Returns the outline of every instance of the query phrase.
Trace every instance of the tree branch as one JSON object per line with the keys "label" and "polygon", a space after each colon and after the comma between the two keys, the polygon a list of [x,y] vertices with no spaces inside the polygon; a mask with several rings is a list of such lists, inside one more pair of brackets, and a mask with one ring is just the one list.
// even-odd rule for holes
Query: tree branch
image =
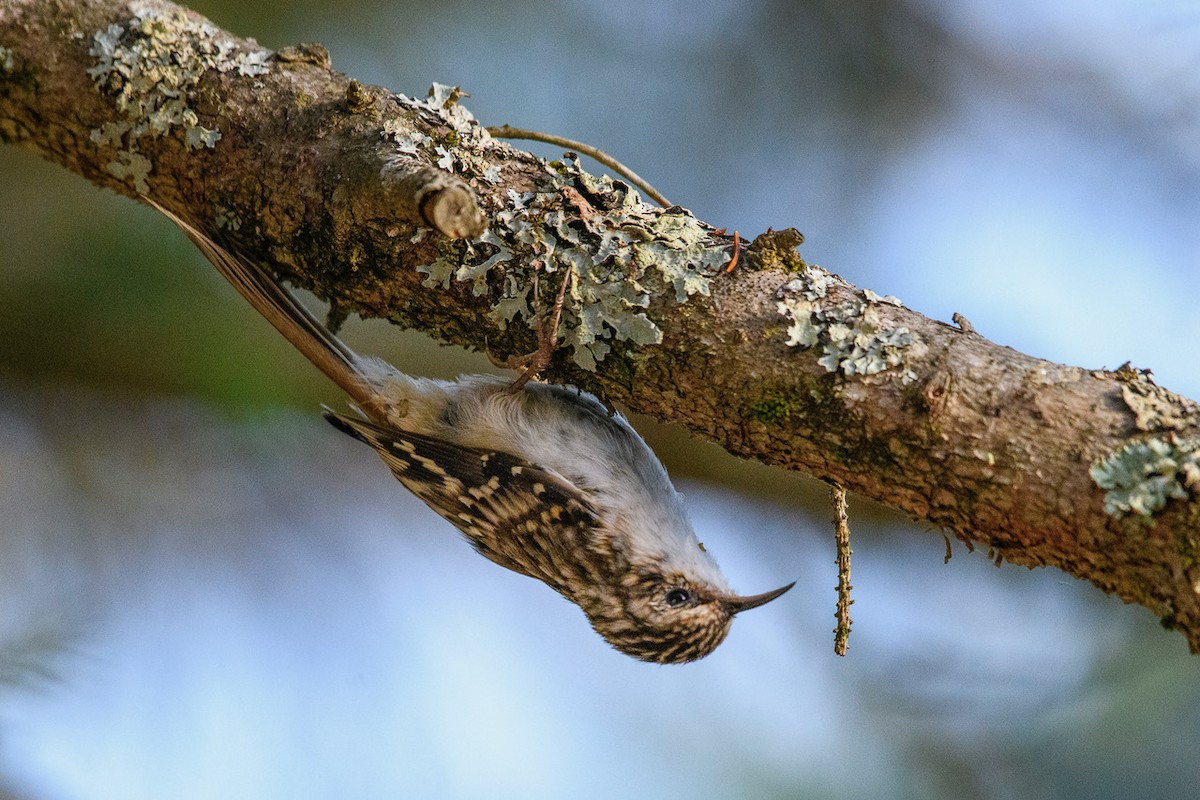
{"label": "tree branch", "polygon": [[757,238],[727,275],[734,240],[678,208],[652,209],[622,183],[588,175],[569,159],[548,164],[489,137],[445,86],[419,101],[333,73],[323,47],[306,44],[271,53],[169,3],[67,0],[53,4],[19,0],[0,7],[0,138],[32,148],[101,186],[181,209],[244,252],[263,259],[340,309],[392,320],[501,357],[532,349],[531,285],[537,275],[562,271],[570,286],[564,311],[565,340],[547,374],[692,430],[737,454],[820,476],[988,549],[994,558],[1031,566],[1053,565],[1150,609],[1200,650],[1200,417],[1197,404],[1155,386],[1147,374],[1127,367],[1110,372],[1053,364],[999,346],[970,330],[926,318],[800,260],[795,231],[769,232]]}

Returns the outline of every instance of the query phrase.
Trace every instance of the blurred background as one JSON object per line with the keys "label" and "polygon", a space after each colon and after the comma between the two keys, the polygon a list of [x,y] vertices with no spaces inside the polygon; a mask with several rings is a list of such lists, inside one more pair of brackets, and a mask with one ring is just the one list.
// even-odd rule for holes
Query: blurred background
{"label": "blurred background", "polygon": [[[687,668],[641,665],[608,649],[574,608],[541,585],[485,562],[399,486],[373,454],[324,425],[316,408],[343,399],[246,307],[165,219],[13,147],[0,149],[0,791],[5,800],[124,798],[616,798],[1186,798],[1200,785],[1200,661],[1150,615],[1055,571],[1001,567],[958,547],[946,566],[942,535],[853,500],[855,624],[847,659],[832,655],[835,571],[829,506],[817,482],[739,461],[678,431],[638,420],[684,492],[699,532],[738,589],[753,593],[797,578],[792,594],[741,619],[714,656]],[[616,155],[702,219],[750,237],[770,226],[803,229],[803,257],[938,319],[962,312],[985,337],[1053,361],[1111,369],[1130,359],[1169,388],[1200,399],[1196,301],[1200,246],[1200,9],[1193,2],[980,0],[556,2],[195,2],[191,5],[222,26],[274,48],[306,40],[326,43],[338,70],[416,96],[435,80],[469,90],[468,107],[486,124],[512,123],[587,141]],[[382,324],[350,322],[346,338],[414,373],[445,376],[487,368],[486,360]]]}

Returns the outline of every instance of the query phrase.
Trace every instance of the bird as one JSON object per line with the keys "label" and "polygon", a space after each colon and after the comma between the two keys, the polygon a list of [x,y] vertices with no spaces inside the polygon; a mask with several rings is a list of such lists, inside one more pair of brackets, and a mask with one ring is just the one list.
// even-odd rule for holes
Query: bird
{"label": "bird", "polygon": [[143,198],[179,226],[218,271],[284,337],[349,396],[354,414],[323,410],[331,426],[372,448],[401,484],[462,533],[475,550],[498,565],[541,581],[581,609],[595,631],[619,652],[648,663],[669,664],[693,662],[711,653],[725,640],[736,614],[768,603],[791,589],[795,582],[769,592],[742,597],[731,590],[713,557],[698,540],[680,497],[658,458],[623,416],[606,408],[595,396],[572,387],[491,375],[466,375],[453,381],[411,376],[380,359],[357,354],[328,330],[265,265],[150,198]]}

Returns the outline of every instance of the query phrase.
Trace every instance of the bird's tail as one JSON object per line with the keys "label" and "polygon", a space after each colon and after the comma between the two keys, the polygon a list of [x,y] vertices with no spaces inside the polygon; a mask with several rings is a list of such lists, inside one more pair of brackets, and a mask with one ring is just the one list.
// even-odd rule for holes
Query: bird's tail
{"label": "bird's tail", "polygon": [[178,225],[225,279],[298,350],[341,388],[364,410],[373,409],[377,402],[377,395],[365,377],[363,360],[333,334],[285,287],[280,284],[262,265],[220,245],[195,225],[149,198],[143,198]]}

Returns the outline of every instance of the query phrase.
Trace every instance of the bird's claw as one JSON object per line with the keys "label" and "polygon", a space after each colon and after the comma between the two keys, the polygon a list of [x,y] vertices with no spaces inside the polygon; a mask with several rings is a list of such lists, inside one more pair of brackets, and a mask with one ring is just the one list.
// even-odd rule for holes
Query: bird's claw
{"label": "bird's claw", "polygon": [[534,273],[533,283],[535,318],[535,327],[538,344],[537,349],[531,353],[508,358],[502,366],[521,372],[510,386],[509,391],[514,393],[522,389],[527,382],[538,377],[549,365],[557,348],[558,334],[567,286],[570,278],[569,274],[563,275],[548,321],[537,308],[540,304],[538,273]]}

